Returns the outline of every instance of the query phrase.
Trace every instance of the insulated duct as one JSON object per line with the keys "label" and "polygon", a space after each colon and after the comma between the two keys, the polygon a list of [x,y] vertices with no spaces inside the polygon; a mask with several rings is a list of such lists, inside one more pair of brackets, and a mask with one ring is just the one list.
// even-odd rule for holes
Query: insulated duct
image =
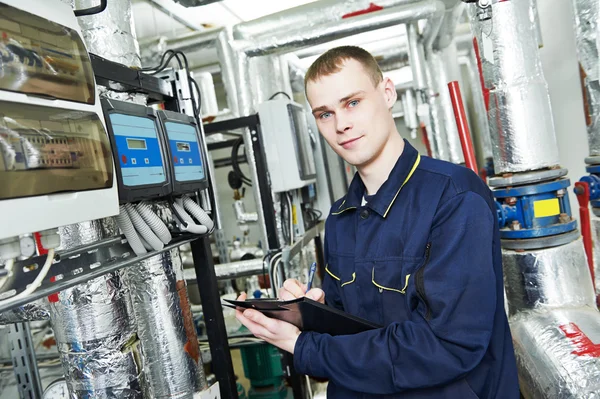
{"label": "insulated duct", "polygon": [[189,303],[179,250],[173,249],[158,255],[154,256],[124,270],[125,281],[130,290],[137,329],[143,381],[144,398],[190,398],[207,387],[196,333]]}
{"label": "insulated duct", "polygon": [[446,8],[444,19],[441,25],[437,36],[433,43],[433,50],[439,50],[444,49],[452,43],[457,25],[458,25],[465,8],[465,4],[460,0],[442,0],[445,4]]}
{"label": "insulated duct", "polygon": [[[444,115],[442,110],[441,99],[438,93],[439,81],[439,77],[433,67],[432,63],[428,62],[425,66],[427,88],[428,86],[427,95],[428,113],[425,117],[427,130],[427,134],[431,149],[432,157],[438,159],[446,161],[450,161],[447,137],[446,134],[446,127],[444,121]],[[419,116],[423,119],[423,114]]]}
{"label": "insulated duct", "polygon": [[503,250],[504,275],[511,330],[519,372],[520,388],[527,399],[563,398],[593,398],[600,388],[600,364],[596,360],[600,353],[593,342],[600,342],[600,315],[596,308],[596,303],[581,238],[570,243],[557,247],[534,251],[519,252]]}
{"label": "insulated duct", "polygon": [[[250,40],[263,35],[272,35],[274,31],[281,35],[284,31],[300,30],[311,30],[318,29],[321,25],[341,22],[343,16],[363,10],[367,9],[373,4],[373,0],[321,0],[285,10],[249,21],[238,24],[234,27],[233,32],[235,39],[246,39]],[[376,6],[386,9],[392,7],[411,4],[419,2],[421,0],[380,0],[376,2]]]}
{"label": "insulated duct", "polygon": [[[595,307],[595,298],[581,238],[570,243],[557,247],[533,251],[518,252],[509,250],[503,250],[503,264],[506,292],[509,309],[509,315],[513,316],[523,311],[538,310],[542,311],[552,308]],[[596,315],[600,317],[600,313]]]}
{"label": "insulated duct", "polygon": [[[121,1],[108,1],[106,9],[100,13],[89,16],[78,17],[78,22],[82,31],[87,51],[112,61],[128,66],[137,68],[141,66],[138,44],[136,38],[131,4],[131,0],[123,0]],[[132,93],[120,92],[121,87],[98,87],[101,96],[123,101],[128,101],[142,104],[146,104],[146,96],[138,93]],[[75,0],[74,4],[76,9],[90,8],[97,5],[97,0]]]}
{"label": "insulated duct", "polygon": [[598,19],[600,16],[600,5],[598,1],[592,0],[572,0],[574,9],[574,21],[575,27],[577,51],[580,65],[583,71],[584,87],[584,108],[588,133],[589,152],[590,156],[600,156],[600,68],[598,48]]}
{"label": "insulated duct", "polygon": [[[97,278],[50,296],[48,300],[51,321],[64,373],[71,398],[104,398],[108,399],[129,398],[142,398],[138,375],[138,371],[133,352],[133,344],[135,340],[135,325],[131,313],[131,306],[128,289],[123,283],[120,272],[114,272]],[[72,249],[97,241],[118,235],[118,230],[112,219],[106,219],[102,221],[93,221],[59,228],[62,249]]]}
{"label": "insulated duct", "polygon": [[556,166],[559,161],[548,89],[542,70],[535,33],[535,27],[530,18],[530,1],[503,1],[493,3],[484,11],[473,4],[470,8],[472,29],[481,55],[486,88],[490,88],[490,94],[488,118],[492,137],[495,170],[496,174],[530,171]]}
{"label": "insulated duct", "polygon": [[598,349],[594,343],[600,342],[600,318],[597,310],[586,306],[574,309],[563,309],[524,315],[511,320],[511,330],[519,374],[520,389],[526,399],[536,399],[558,398],[563,399],[597,398],[600,391],[600,362],[598,362]]}
{"label": "insulated duct", "polygon": [[[101,56],[111,61],[117,62],[125,65],[139,67],[140,63],[138,44],[136,39],[132,13],[131,0],[122,0],[118,1],[108,1],[106,9],[101,13],[90,16],[78,17],[78,22],[82,30],[87,49],[90,52]],[[97,5],[98,0],[75,0],[76,9],[80,9],[89,8]]]}
{"label": "insulated duct", "polygon": [[[230,109],[236,110],[238,115],[247,115],[252,112],[255,101],[251,96],[249,88],[251,83],[256,76],[250,73],[249,62],[249,57],[269,55],[275,53],[283,53],[357,34],[387,27],[420,19],[429,19],[428,25],[435,26],[428,32],[432,32],[423,40],[427,42],[433,40],[441,22],[445,9],[442,3],[432,0],[426,0],[407,6],[399,6],[351,18],[335,21],[324,25],[308,27],[301,26],[297,29],[290,32],[280,33],[276,36],[270,35],[250,40],[233,41],[233,32],[229,30],[219,33],[217,49],[222,69],[223,79],[226,83],[226,89],[229,97],[233,97],[235,92],[235,100],[231,99],[230,105],[238,105]],[[311,21],[305,14],[301,19]],[[240,30],[238,25],[232,29]],[[236,82],[237,87],[233,86],[232,82]]]}

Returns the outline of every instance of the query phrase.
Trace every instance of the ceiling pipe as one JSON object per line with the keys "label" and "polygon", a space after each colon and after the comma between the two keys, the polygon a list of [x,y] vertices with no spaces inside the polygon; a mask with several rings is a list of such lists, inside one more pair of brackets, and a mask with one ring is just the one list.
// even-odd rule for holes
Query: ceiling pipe
{"label": "ceiling pipe", "polygon": [[425,19],[429,20],[428,26],[430,26],[423,35],[423,39],[427,47],[433,42],[441,24],[445,10],[444,4],[436,0],[428,0],[394,7],[342,20],[338,20],[324,24],[307,31],[303,28],[269,37],[259,38],[255,41],[239,41],[245,54],[250,57],[284,53],[310,46],[316,45],[357,34],[385,28],[418,20]]}
{"label": "ceiling pipe", "polygon": [[381,0],[373,2],[373,0],[321,0],[285,10],[256,19],[238,24],[233,29],[233,35],[235,39],[252,39],[263,35],[270,36],[275,32],[282,33],[288,31],[307,29],[314,28],[324,24],[339,22],[345,15],[368,9],[372,3],[379,7],[385,9],[397,6],[408,5],[417,3],[421,0]]}
{"label": "ceiling pipe", "polygon": [[151,5],[159,10],[169,16],[176,21],[189,28],[195,31],[201,31],[205,29],[201,24],[196,21],[192,20],[188,14],[185,9],[181,9],[177,4],[170,0],[145,0]]}

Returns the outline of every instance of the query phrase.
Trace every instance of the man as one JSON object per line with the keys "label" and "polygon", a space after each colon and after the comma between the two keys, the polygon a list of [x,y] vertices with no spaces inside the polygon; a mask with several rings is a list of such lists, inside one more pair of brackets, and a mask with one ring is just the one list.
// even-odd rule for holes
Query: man
{"label": "man", "polygon": [[[322,290],[314,289],[306,293],[309,297],[385,327],[355,335],[337,336],[300,331],[290,324],[269,318],[254,310],[238,311],[236,316],[253,334],[293,354],[297,372],[329,379],[328,398],[447,398],[464,399],[487,398],[510,399],[519,398],[517,375],[510,331],[504,309],[500,242],[494,202],[490,191],[477,175],[463,167],[421,156],[397,131],[391,111],[397,96],[394,84],[383,76],[372,56],[361,48],[346,46],[330,50],[317,59],[307,72],[305,82],[307,97],[321,133],[335,152],[358,169],[345,197],[334,203],[326,223],[325,236],[326,273]],[[304,296],[305,286],[297,281],[287,280],[279,294],[284,300]]]}

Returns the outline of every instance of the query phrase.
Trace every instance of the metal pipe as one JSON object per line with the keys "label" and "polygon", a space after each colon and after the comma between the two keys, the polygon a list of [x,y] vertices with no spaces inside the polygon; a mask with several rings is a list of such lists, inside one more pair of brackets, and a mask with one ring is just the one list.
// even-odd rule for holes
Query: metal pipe
{"label": "metal pipe", "polygon": [[560,165],[547,84],[544,77],[535,36],[535,28],[530,18],[530,1],[503,1],[490,4],[489,18],[481,14],[481,9],[475,5],[470,6],[472,28],[481,56],[485,87],[491,88],[488,117],[493,145],[495,171],[497,174],[522,172],[542,169]]}
{"label": "metal pipe", "polygon": [[274,36],[257,38],[255,42],[248,42],[244,52],[251,57],[285,52],[330,41],[344,37],[422,19],[429,19],[433,29],[428,30],[429,34],[424,34],[425,43],[433,40],[442,21],[445,8],[441,2],[434,0],[427,0],[412,4],[398,6],[343,20],[320,25],[311,30],[304,28]]}
{"label": "metal pipe", "polygon": [[457,81],[449,82],[448,84],[451,100],[456,122],[466,165],[470,169],[477,174],[478,170],[474,151],[465,110],[459,85]]}
{"label": "metal pipe", "polygon": [[406,24],[407,28],[407,32],[409,55],[410,64],[413,75],[414,87],[417,90],[423,90],[427,88],[426,74],[424,65],[419,52],[419,48],[422,44],[419,43],[418,25],[415,23]]}
{"label": "metal pipe", "polygon": [[[314,28],[324,24],[340,22],[343,16],[355,12],[366,9],[370,6],[372,0],[320,0],[320,1],[303,5],[285,10],[246,22],[238,24],[234,27],[234,37],[237,39],[251,39],[263,35],[272,35],[274,31],[281,35],[287,30],[302,30]],[[377,5],[385,9],[387,8],[415,3],[421,0],[378,0]]]}
{"label": "metal pipe", "polygon": [[443,0],[446,7],[445,15],[442,23],[439,29],[439,31],[433,43],[433,50],[439,50],[443,49],[452,43],[456,28],[463,13],[466,5],[460,0]]}

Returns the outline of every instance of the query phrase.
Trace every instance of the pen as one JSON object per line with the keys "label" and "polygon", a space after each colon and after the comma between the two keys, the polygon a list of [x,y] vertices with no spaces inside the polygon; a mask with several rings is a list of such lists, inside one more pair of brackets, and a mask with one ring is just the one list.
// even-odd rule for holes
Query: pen
{"label": "pen", "polygon": [[309,273],[308,279],[307,288],[306,292],[308,292],[311,288],[315,273],[316,269],[316,262],[313,262],[310,268]]}

